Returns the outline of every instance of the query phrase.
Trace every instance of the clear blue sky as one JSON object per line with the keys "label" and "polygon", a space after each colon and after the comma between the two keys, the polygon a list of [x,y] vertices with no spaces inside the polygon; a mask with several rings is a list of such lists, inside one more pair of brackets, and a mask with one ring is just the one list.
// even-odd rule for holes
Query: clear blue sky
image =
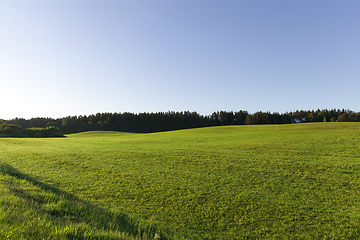
{"label": "clear blue sky", "polygon": [[24,1],[0,1],[0,119],[42,117],[59,117],[94,114],[98,112],[125,112],[196,111],[204,116],[220,110],[231,111],[247,110],[251,113],[258,111],[281,112],[303,110],[342,108],[360,111],[360,0],[337,1],[327,0],[318,1],[260,0],[237,1],[185,0],[172,1],[162,0],[95,1],[87,0],[44,0]]}

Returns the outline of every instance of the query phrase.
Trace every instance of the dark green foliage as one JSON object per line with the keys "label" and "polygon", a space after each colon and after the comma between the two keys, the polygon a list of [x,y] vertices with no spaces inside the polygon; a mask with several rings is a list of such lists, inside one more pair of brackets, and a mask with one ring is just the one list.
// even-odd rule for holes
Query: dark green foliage
{"label": "dark green foliage", "polygon": [[[70,116],[58,119],[46,118],[33,118],[28,120],[18,118],[5,122],[9,124],[16,124],[24,128],[38,128],[57,127],[64,133],[74,133],[97,130],[106,131],[115,131],[139,133],[145,133],[167,131],[202,127],[213,126],[233,125],[272,124],[283,124],[309,122],[323,122],[325,119],[329,122],[360,122],[360,113],[345,109],[339,110],[334,109],[330,110],[319,110],[313,111],[302,111],[288,112],[281,114],[276,112],[272,113],[259,111],[252,114],[242,110],[237,112],[217,111],[208,116],[201,115],[196,112],[191,112],[187,111],[181,112],[173,112],[175,111],[152,113],[140,113],[138,114],[126,112],[122,113],[98,113],[94,115],[84,116]],[[39,135],[44,134],[40,131]]]}
{"label": "dark green foliage", "polygon": [[38,138],[45,137],[63,137],[64,135],[60,132],[59,128],[52,126],[44,128],[29,128],[23,129],[22,127],[15,124],[0,124],[0,137],[29,137],[33,138],[34,137]]}
{"label": "dark green foliage", "polygon": [[2,134],[10,136],[14,135],[16,131],[22,131],[22,127],[19,126],[14,124],[1,124],[0,127],[0,134]]}
{"label": "dark green foliage", "polygon": [[29,128],[24,130],[24,132],[27,136],[32,137],[38,138],[45,137],[63,137],[64,135],[60,132],[59,128],[52,126],[45,128]]}

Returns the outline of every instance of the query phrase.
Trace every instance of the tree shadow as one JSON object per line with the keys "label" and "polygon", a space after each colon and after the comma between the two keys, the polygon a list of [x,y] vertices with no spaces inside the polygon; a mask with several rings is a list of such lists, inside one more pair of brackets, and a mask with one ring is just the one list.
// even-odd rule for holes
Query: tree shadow
{"label": "tree shadow", "polygon": [[[130,218],[127,214],[119,212],[115,212],[81,199],[72,194],[38,180],[30,175],[23,173],[7,164],[0,163],[0,173],[11,176],[17,179],[26,181],[41,191],[28,191],[18,183],[9,181],[5,183],[13,195],[25,200],[27,205],[41,214],[44,214],[60,223],[63,218],[68,222],[75,223],[81,223],[91,227],[94,231],[98,230],[104,232],[109,231],[120,233],[133,239],[159,239],[166,240],[171,238],[167,236],[168,231],[153,225],[141,223],[134,218]],[[107,238],[94,236],[88,237],[71,236],[71,234],[66,236],[69,239],[124,239],[122,238],[113,237]],[[157,233],[161,232],[161,236]]]}

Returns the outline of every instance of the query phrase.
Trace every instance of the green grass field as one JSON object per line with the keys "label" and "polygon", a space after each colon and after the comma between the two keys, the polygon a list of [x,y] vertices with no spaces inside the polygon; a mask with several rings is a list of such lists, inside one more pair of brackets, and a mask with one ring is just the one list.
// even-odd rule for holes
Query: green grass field
{"label": "green grass field", "polygon": [[65,138],[47,139],[22,139],[8,138],[0,139],[0,239],[360,239],[360,123],[309,123],[307,124],[239,126],[214,127],[146,134],[139,134],[108,132],[90,132],[69,135]]}

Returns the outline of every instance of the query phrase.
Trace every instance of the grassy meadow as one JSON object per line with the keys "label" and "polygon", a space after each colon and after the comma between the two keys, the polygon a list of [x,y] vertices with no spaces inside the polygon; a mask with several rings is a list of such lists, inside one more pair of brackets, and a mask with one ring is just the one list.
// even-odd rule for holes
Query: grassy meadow
{"label": "grassy meadow", "polygon": [[110,132],[88,132],[68,135],[64,138],[43,138],[39,139],[11,138],[0,139],[0,239],[346,239],[360,239],[360,123],[306,123],[283,125],[252,125],[213,127],[145,134]]}

